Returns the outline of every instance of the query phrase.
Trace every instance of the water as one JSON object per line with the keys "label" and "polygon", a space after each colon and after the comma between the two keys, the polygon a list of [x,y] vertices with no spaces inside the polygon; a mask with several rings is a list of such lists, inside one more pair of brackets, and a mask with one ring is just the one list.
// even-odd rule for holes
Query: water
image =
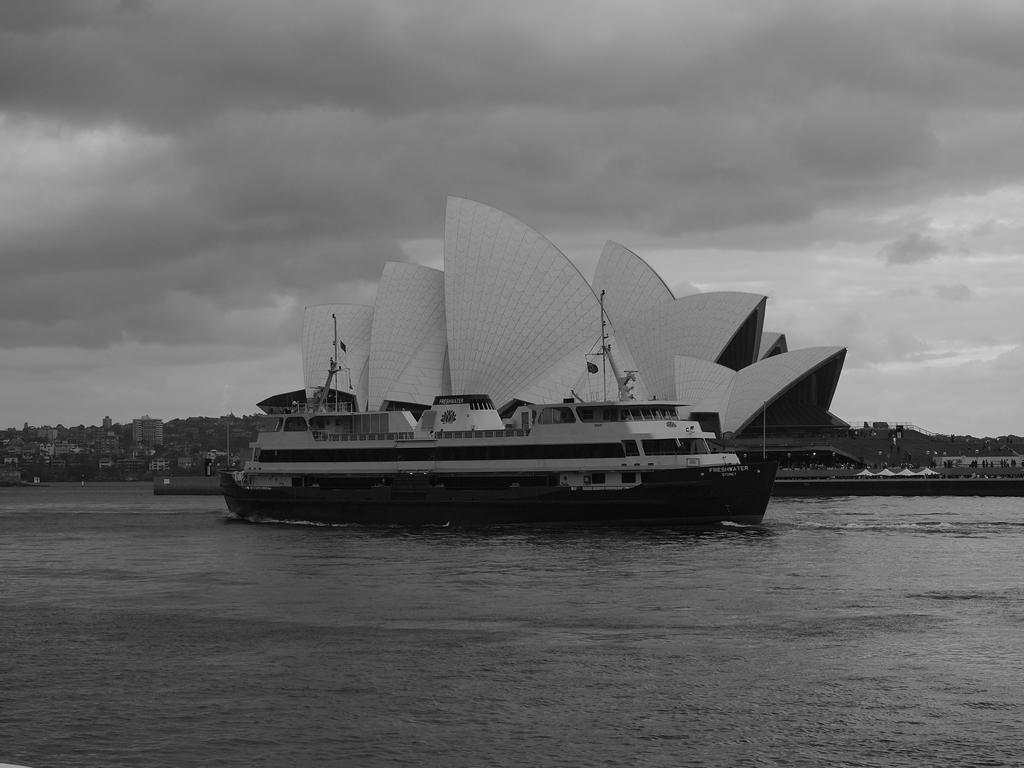
{"label": "water", "polygon": [[507,529],[491,533],[228,524],[218,497],[154,497],[149,486],[125,484],[0,490],[0,760],[42,768],[101,766],[824,766],[1015,765],[1024,751],[1019,715],[1024,704],[1024,565],[1024,501],[1016,499],[775,499],[762,528],[723,527],[712,532]]}

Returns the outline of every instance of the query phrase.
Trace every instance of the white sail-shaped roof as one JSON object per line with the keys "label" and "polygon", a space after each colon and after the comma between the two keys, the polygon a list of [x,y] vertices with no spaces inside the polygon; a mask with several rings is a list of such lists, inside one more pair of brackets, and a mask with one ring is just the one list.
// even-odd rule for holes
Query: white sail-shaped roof
{"label": "white sail-shaped roof", "polygon": [[376,410],[385,402],[430,404],[435,396],[445,392],[445,374],[446,332],[444,300],[444,273],[438,270],[410,263],[387,262],[379,285],[373,318],[369,365],[369,409]]}
{"label": "white sail-shaped roof", "polygon": [[594,291],[600,298],[601,290],[605,291],[604,300],[605,311],[613,325],[627,323],[650,308],[673,301],[675,297],[663,280],[642,258],[618,243],[607,241],[596,267],[593,282]]}
{"label": "white sail-shaped roof", "polygon": [[[339,354],[337,388],[354,392],[358,408],[378,408],[392,402],[428,404],[437,394],[488,394],[500,408],[513,401],[550,402],[574,395],[586,400],[620,396],[611,365],[606,379],[600,371],[601,315],[598,294],[557,247],[527,225],[487,205],[455,197],[447,199],[443,272],[410,263],[387,263],[379,287],[376,307],[337,304],[306,307],[303,323],[303,376],[308,395],[325,383],[334,346],[334,321],[346,351]],[[777,425],[836,424],[828,410],[845,356],[845,348],[823,347],[788,352],[785,334],[763,332],[765,296],[732,292],[699,293],[678,298],[640,257],[615,242],[606,243],[595,272],[594,287],[605,294],[609,341],[619,372],[637,371],[632,396],[681,401],[702,418],[715,416],[723,432],[741,433],[763,410]],[[599,366],[597,374],[588,373],[588,359]]]}
{"label": "white sail-shaped roof", "polygon": [[345,351],[340,352],[338,364],[341,369],[335,385],[337,389],[355,392],[360,406],[364,408],[368,398],[368,365],[374,308],[360,305],[344,304],[327,304],[306,307],[303,318],[302,349],[304,384],[308,392],[325,384],[331,358],[334,354],[334,318],[337,318],[337,332],[340,343],[345,345]]}
{"label": "white sail-shaped roof", "polygon": [[560,391],[566,397],[577,375],[569,376],[570,366],[560,364],[573,353],[583,354],[601,335],[601,319],[597,297],[574,265],[547,239],[518,220],[491,207],[461,198],[449,198],[446,211],[444,257],[446,318],[451,386],[454,393],[488,393],[499,407],[526,390]]}
{"label": "white sail-shaped roof", "polygon": [[[834,378],[822,383],[823,391],[817,394],[821,405],[826,408],[830,402],[846,350],[841,347],[811,347],[776,355],[760,361],[736,373],[726,410],[721,416],[723,432],[738,433],[767,406],[769,406],[795,385],[831,363],[837,363]],[[719,402],[712,396],[711,402],[698,404],[693,410],[714,410]]]}
{"label": "white sail-shaped roof", "polygon": [[720,362],[730,345],[746,328],[750,330],[750,359],[743,364],[752,363],[757,352],[766,297],[760,295],[735,292],[711,292],[686,296],[648,310],[628,322],[617,324],[614,330],[632,352],[649,391],[654,396],[667,399],[676,396],[674,356],[679,355]]}
{"label": "white sail-shaped roof", "polygon": [[[691,405],[701,403],[705,409],[721,411],[728,402],[732,382],[738,372],[707,360],[685,356],[674,356],[675,370],[676,398],[681,402]],[[714,408],[709,408],[709,402],[714,398],[719,405]]]}
{"label": "white sail-shaped roof", "polygon": [[760,348],[758,355],[758,360],[771,356],[787,352],[788,348],[787,342],[785,334],[777,332],[764,332],[761,336]]}

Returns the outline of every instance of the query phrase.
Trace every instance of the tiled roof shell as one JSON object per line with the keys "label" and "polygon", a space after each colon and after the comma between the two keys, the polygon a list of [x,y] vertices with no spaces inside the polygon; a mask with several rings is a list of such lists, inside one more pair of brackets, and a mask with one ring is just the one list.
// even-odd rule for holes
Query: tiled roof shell
{"label": "tiled roof shell", "polygon": [[[767,358],[736,373],[725,412],[722,416],[722,428],[724,432],[740,432],[765,406],[777,399],[793,386],[830,362],[840,360],[846,353],[845,347],[811,347],[787,352]],[[835,385],[834,381],[828,384],[830,389],[826,399],[830,402]]]}
{"label": "tiled roof shell", "polygon": [[674,295],[658,274],[640,257],[620,244],[608,240],[604,246],[596,268],[593,280],[594,292],[599,296],[605,290],[604,303],[605,311],[613,324],[621,325],[633,320],[647,310],[674,301]]}
{"label": "tiled roof shell", "polygon": [[369,365],[369,409],[379,409],[385,401],[430,404],[435,396],[446,390],[445,364],[446,342],[444,275],[442,271],[410,263],[389,262],[385,265],[379,286],[372,324]]}
{"label": "tiled roof shell", "polygon": [[758,359],[763,359],[766,357],[776,354],[784,353],[788,351],[788,346],[785,334],[777,332],[763,332],[761,338],[760,347],[758,355]]}
{"label": "tiled roof shell", "polygon": [[732,292],[709,292],[682,297],[669,303],[659,305],[642,313],[630,321],[616,326],[616,332],[632,353],[642,373],[648,389],[653,396],[662,398],[675,396],[675,355],[681,355],[717,362],[735,336],[755,312],[763,312],[765,297],[755,294]]}
{"label": "tiled roof shell", "polygon": [[600,309],[596,295],[575,266],[547,239],[523,223],[489,206],[459,198],[449,198],[446,211],[444,257],[444,286],[451,386],[454,392],[487,392],[498,406],[530,392],[559,391],[566,393],[576,377],[569,377],[571,354],[582,356],[601,334]]}
{"label": "tiled roof shell", "polygon": [[709,410],[709,403],[713,396],[720,405],[710,410],[720,410],[723,405],[728,402],[728,395],[737,372],[729,368],[707,360],[686,356],[677,355],[674,359],[676,388],[675,397],[684,403],[692,405],[699,403],[703,404],[705,410]]}

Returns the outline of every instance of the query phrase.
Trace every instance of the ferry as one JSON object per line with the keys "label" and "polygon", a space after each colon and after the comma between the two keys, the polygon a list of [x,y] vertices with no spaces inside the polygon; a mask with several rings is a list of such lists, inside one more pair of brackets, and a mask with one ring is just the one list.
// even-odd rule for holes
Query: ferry
{"label": "ferry", "polygon": [[504,420],[487,394],[439,396],[416,419],[409,410],[358,412],[326,406],[321,397],[284,413],[268,414],[241,470],[221,473],[221,487],[229,512],[245,521],[415,526],[576,525],[710,526],[725,523],[756,525],[763,521],[777,468],[774,462],[746,463],[714,446],[714,433],[704,431],[697,422],[681,418],[682,404],[663,401],[578,401],[574,398],[551,404],[521,404]]}

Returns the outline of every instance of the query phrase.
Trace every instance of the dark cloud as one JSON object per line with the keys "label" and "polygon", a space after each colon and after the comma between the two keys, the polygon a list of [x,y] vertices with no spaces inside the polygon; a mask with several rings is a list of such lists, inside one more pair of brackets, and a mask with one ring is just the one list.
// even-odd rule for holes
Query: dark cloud
{"label": "dark cloud", "polygon": [[[741,223],[804,221],[826,206],[905,196],[936,182],[937,147],[963,138],[939,133],[945,119],[986,90],[989,75],[1010,71],[1022,58],[1007,45],[999,57],[969,42],[985,27],[985,14],[918,5],[779,3],[742,17],[707,3],[593,9],[580,5],[358,2],[310,3],[297,10],[270,2],[147,2],[133,7],[97,0],[31,16],[29,3],[16,3],[33,20],[5,28],[0,54],[0,103],[9,109],[71,121],[134,124],[155,135],[177,135],[188,157],[203,163],[206,203],[270,209],[276,227],[295,208],[294,226],[316,226],[327,211],[357,226],[424,228],[434,226],[436,206],[423,203],[450,192],[476,195],[540,224],[617,220],[664,234],[726,229]],[[1005,78],[999,103],[1024,92]],[[1021,166],[1019,149],[999,159],[1003,168]],[[953,32],[962,21],[969,39],[961,42]]]}
{"label": "dark cloud", "polygon": [[[1024,10],[1001,2],[937,5],[927,2],[628,3],[446,0],[313,0],[297,5],[268,0],[10,0],[0,3],[0,236],[0,347],[74,344],[96,349],[125,341],[183,347],[229,342],[246,348],[283,343],[296,333],[303,304],[367,299],[386,259],[404,259],[402,241],[442,237],[446,194],[488,202],[541,230],[579,242],[597,232],[639,233],[662,246],[718,246],[750,251],[870,242],[889,265],[929,262],[961,248],[911,215],[890,211],[943,196],[977,195],[1018,183],[1024,168]],[[927,297],[955,300],[972,296],[952,278]],[[902,337],[879,345],[887,358],[904,354],[915,345]],[[962,236],[1010,229],[995,220]]]}
{"label": "dark cloud", "polygon": [[0,29],[10,35],[38,35],[50,33],[59,30],[89,27],[105,17],[109,17],[118,13],[140,7],[142,0],[43,0],[5,0],[0,6]]}
{"label": "dark cloud", "polygon": [[[301,308],[307,304],[361,299],[359,284],[377,280],[383,261],[403,259],[400,245],[393,239],[370,240],[305,242],[305,251],[266,243],[233,250],[202,252],[176,260],[103,269],[89,268],[11,276],[0,284],[0,348],[26,345],[102,347],[128,340],[150,343],[181,344],[231,343],[266,346],[284,338],[301,326]],[[269,312],[269,323],[232,324],[231,317]],[[284,297],[296,297],[286,318],[276,313]]]}

